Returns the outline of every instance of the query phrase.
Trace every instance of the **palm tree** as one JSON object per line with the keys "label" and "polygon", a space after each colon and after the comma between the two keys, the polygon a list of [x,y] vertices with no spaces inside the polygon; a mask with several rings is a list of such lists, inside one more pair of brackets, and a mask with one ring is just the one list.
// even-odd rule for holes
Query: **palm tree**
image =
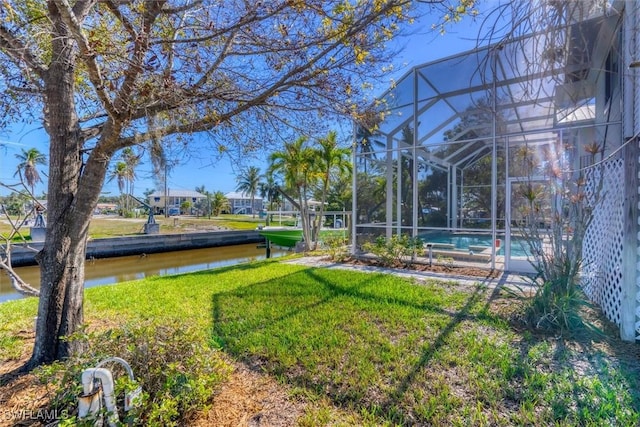
{"label": "palm tree", "polygon": [[251,166],[240,176],[237,177],[237,185],[236,190],[244,193],[250,195],[251,201],[251,207],[252,215],[255,219],[255,213],[254,204],[255,194],[257,193],[261,177],[260,170],[256,166]]}
{"label": "palm tree", "polygon": [[368,172],[368,164],[377,159],[376,152],[384,148],[385,144],[382,142],[378,128],[380,121],[380,115],[372,111],[365,114],[360,123],[355,126],[355,134],[354,149],[358,155],[357,159],[363,166],[365,174]]}
{"label": "palm tree", "polygon": [[120,196],[122,205],[121,207],[123,211],[126,210],[124,199],[125,189],[129,174],[129,170],[127,164],[123,161],[118,161],[114,166],[112,171],[109,174],[107,180],[109,182],[116,178],[118,186],[120,192]]}
{"label": "palm tree", "polygon": [[335,131],[331,131],[326,137],[319,140],[319,147],[315,151],[316,160],[315,164],[320,174],[321,188],[321,202],[314,234],[314,250],[316,246],[318,234],[323,222],[324,213],[324,209],[330,184],[330,180],[333,174],[340,176],[347,174],[351,174],[352,167],[350,161],[351,150],[348,148],[342,148],[338,146],[337,139],[337,135]]}
{"label": "palm tree", "polygon": [[206,199],[197,202],[195,206],[198,210],[203,212],[203,214],[208,215],[209,219],[211,218],[211,193],[206,189],[204,183],[203,185],[195,187],[195,191],[206,196]]}
{"label": "palm tree", "polygon": [[128,147],[123,150],[122,155],[122,160],[125,162],[127,170],[126,172],[127,194],[133,197],[134,189],[134,182],[136,178],[135,168],[139,165],[141,156],[139,154],[135,154],[132,148]]}
{"label": "palm tree", "polygon": [[279,205],[281,200],[281,196],[278,187],[279,187],[274,178],[273,175],[267,173],[265,177],[265,181],[261,182],[259,186],[259,191],[260,197],[269,201],[269,208],[273,210],[274,204]]}
{"label": "palm tree", "polygon": [[214,216],[219,216],[222,211],[229,209],[229,202],[225,195],[221,191],[217,191],[212,194],[211,201],[211,210]]}
{"label": "palm tree", "polygon": [[308,217],[308,195],[310,186],[314,177],[314,151],[306,145],[307,138],[301,137],[291,143],[286,143],[283,151],[278,151],[271,154],[269,158],[270,165],[269,170],[269,174],[277,174],[281,176],[286,188],[294,193],[294,197],[297,197],[301,212],[301,221],[305,250],[309,250],[309,242],[311,241],[310,228]]}
{"label": "palm tree", "polygon": [[36,148],[32,148],[28,150],[22,149],[22,153],[14,155],[20,162],[17,166],[17,170],[15,175],[20,175],[21,181],[23,177],[29,187],[33,196],[35,184],[42,181],[38,171],[37,170],[36,165],[46,165],[46,156],[37,149]]}

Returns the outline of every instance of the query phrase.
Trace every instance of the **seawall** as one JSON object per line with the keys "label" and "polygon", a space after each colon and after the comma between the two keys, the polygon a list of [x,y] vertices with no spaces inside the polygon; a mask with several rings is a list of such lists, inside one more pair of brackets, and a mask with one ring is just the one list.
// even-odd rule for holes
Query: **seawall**
{"label": "seawall", "polygon": [[[87,244],[86,259],[113,257],[175,251],[182,250],[265,242],[264,238],[259,235],[258,231],[252,230],[239,230],[233,231],[197,232],[192,233],[140,235],[98,239],[90,239]],[[30,246],[36,251],[16,245],[12,246],[11,256],[12,266],[16,267],[20,266],[35,265],[35,256],[42,248],[45,242],[31,242]]]}

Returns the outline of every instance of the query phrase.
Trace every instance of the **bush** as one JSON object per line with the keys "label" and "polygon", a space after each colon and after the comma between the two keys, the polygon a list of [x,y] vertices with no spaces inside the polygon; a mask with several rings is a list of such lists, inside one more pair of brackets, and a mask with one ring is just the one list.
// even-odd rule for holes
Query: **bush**
{"label": "bush", "polygon": [[592,327],[582,318],[581,313],[583,308],[591,305],[587,298],[578,285],[578,278],[574,272],[581,269],[565,258],[556,262],[553,276],[543,276],[541,280],[531,280],[535,293],[533,297],[527,300],[524,306],[524,318],[527,324],[537,329],[553,332],[569,333],[583,330],[586,327]]}
{"label": "bush", "polygon": [[[217,388],[228,376],[230,368],[221,358],[217,351],[211,348],[201,333],[194,328],[150,322],[140,325],[130,325],[97,333],[81,333],[71,336],[70,340],[83,340],[87,342],[89,351],[82,355],[60,363],[39,369],[40,379],[52,387],[51,406],[59,413],[67,414],[67,419],[60,424],[77,424],[77,398],[82,392],[80,376],[83,370],[97,365],[100,361],[113,356],[121,357],[130,364],[137,382],[131,382],[123,369],[117,364],[108,364],[114,375],[118,400],[118,413],[121,420],[133,425],[186,425],[196,412],[204,408],[211,400]],[[144,391],[137,407],[127,413],[124,412],[123,399],[125,391],[131,390],[140,385]]]}
{"label": "bush", "polygon": [[546,276],[538,272],[537,276],[530,279],[526,285],[513,288],[505,287],[505,291],[512,296],[522,300],[523,304],[515,314],[516,320],[523,323],[532,329],[561,335],[579,334],[588,329],[596,333],[602,333],[599,329],[585,319],[583,315],[584,308],[593,307],[579,285],[579,276],[573,273],[575,265],[573,261],[566,259],[555,264],[553,276]]}
{"label": "bush", "polygon": [[390,239],[380,236],[373,242],[367,242],[363,244],[363,249],[376,255],[384,266],[389,266],[404,265],[408,266],[412,264],[414,256],[418,250],[422,249],[422,242],[420,238],[413,238],[407,235],[393,235]]}
{"label": "bush", "polygon": [[341,262],[347,259],[349,255],[346,238],[341,235],[331,235],[324,237],[322,242],[324,248],[327,252],[331,260],[338,262]]}

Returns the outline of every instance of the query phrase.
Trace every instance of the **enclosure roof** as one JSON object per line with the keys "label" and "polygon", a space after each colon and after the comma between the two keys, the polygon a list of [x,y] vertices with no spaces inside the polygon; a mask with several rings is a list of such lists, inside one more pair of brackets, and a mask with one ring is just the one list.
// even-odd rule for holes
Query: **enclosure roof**
{"label": "enclosure roof", "polygon": [[[569,126],[592,124],[596,121],[596,83],[598,79],[613,75],[616,70],[609,53],[616,40],[620,22],[619,15],[611,14],[572,24],[563,30],[564,38],[561,43],[544,34],[505,41],[414,67],[377,100],[384,112],[384,119],[373,133],[359,130],[360,135],[366,134],[371,150],[381,151],[394,144],[400,147],[420,146],[422,154],[444,167],[451,165],[462,168],[489,153],[494,139],[509,135],[522,135],[521,141],[534,143],[536,138],[526,135]],[[442,144],[462,143],[460,148],[442,149]]]}

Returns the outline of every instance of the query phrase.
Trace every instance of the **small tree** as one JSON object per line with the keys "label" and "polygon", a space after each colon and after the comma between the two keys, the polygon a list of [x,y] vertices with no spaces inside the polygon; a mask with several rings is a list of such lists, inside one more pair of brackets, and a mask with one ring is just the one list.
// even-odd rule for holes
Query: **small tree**
{"label": "small tree", "polygon": [[320,208],[317,216],[314,237],[314,249],[316,248],[320,230],[322,226],[324,218],[324,212],[332,177],[339,179],[345,176],[350,176],[351,170],[350,155],[352,151],[348,148],[342,148],[338,146],[336,132],[332,131],[324,138],[319,139],[315,153],[316,161],[316,167],[318,168],[321,193]]}
{"label": "small tree", "polygon": [[222,212],[227,211],[230,209],[229,201],[221,191],[217,191],[212,194],[211,199],[211,210],[214,216],[219,216]]}
{"label": "small tree", "polygon": [[268,173],[272,175],[276,174],[281,176],[287,190],[292,192],[293,196],[297,198],[300,211],[300,221],[302,227],[304,250],[309,250],[312,239],[308,202],[310,195],[311,186],[313,182],[313,175],[317,173],[315,161],[316,153],[312,148],[308,147],[306,137],[300,137],[292,143],[286,143],[283,150],[272,153],[269,157],[270,164]]}
{"label": "small tree", "polygon": [[18,192],[11,192],[9,195],[4,197],[2,203],[4,210],[3,214],[18,217],[25,215],[26,212],[25,207],[29,202],[29,198],[26,194]]}
{"label": "small tree", "polygon": [[180,206],[181,212],[185,213],[188,212],[190,213],[190,208],[191,210],[192,203],[188,201],[183,201]]}

